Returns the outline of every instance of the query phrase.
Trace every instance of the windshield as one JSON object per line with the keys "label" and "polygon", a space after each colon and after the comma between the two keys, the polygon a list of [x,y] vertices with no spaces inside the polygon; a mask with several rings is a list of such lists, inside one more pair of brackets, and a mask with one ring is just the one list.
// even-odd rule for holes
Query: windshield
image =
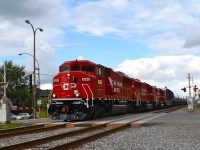
{"label": "windshield", "polygon": [[94,72],[94,66],[88,65],[90,66],[82,66],[82,71],[90,72]]}
{"label": "windshield", "polygon": [[80,66],[78,65],[74,65],[72,66],[71,67],[71,71],[79,71],[80,70]]}
{"label": "windshield", "polygon": [[70,70],[70,66],[61,66],[60,68],[60,72],[62,72]]}
{"label": "windshield", "polygon": [[[80,71],[80,65],[76,64],[74,65],[70,66],[72,67],[68,66],[60,66],[60,72],[71,71]],[[81,70],[83,71],[90,72],[94,72],[94,66],[90,65],[83,65],[85,66],[81,66]]]}

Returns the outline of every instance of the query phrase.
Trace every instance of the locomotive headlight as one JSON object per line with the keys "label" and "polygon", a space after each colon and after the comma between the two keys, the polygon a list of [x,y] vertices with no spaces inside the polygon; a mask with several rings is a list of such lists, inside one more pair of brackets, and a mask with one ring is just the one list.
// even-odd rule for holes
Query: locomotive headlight
{"label": "locomotive headlight", "polygon": [[69,73],[67,74],[68,80],[70,80],[70,74]]}
{"label": "locomotive headlight", "polygon": [[56,96],[56,94],[53,94],[54,99]]}
{"label": "locomotive headlight", "polygon": [[77,92],[76,97],[79,97],[79,93],[78,94]]}

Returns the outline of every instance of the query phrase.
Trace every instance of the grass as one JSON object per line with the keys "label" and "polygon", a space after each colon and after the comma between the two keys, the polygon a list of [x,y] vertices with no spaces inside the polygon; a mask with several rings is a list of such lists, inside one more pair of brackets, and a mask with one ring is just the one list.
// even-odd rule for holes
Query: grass
{"label": "grass", "polygon": [[197,108],[200,108],[200,103],[198,103],[197,106]]}
{"label": "grass", "polygon": [[39,118],[49,118],[49,116],[47,112],[47,110],[42,110],[42,108],[39,112]]}
{"label": "grass", "polygon": [[20,127],[24,125],[23,123],[15,123],[1,124],[0,122],[0,130],[4,129],[8,129]]}

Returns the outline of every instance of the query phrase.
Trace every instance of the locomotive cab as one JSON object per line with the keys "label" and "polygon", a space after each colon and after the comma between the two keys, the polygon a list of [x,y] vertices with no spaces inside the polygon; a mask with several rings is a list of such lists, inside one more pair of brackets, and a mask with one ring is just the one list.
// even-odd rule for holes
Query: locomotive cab
{"label": "locomotive cab", "polygon": [[83,92],[82,91],[82,90],[87,87],[83,87],[86,86],[89,88],[91,88],[92,84],[91,83],[95,77],[94,74],[95,65],[88,62],[77,61],[73,62],[66,62],[59,67],[59,72],[53,79],[53,100],[55,101],[64,100],[68,100],[69,98],[72,100],[80,100],[80,98],[87,98],[92,97],[92,93],[87,91]]}

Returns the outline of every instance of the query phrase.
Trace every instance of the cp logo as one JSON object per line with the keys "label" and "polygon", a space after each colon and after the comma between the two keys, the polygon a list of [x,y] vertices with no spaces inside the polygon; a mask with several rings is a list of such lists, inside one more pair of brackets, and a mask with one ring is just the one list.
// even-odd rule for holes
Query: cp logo
{"label": "cp logo", "polygon": [[64,83],[63,86],[63,90],[71,90],[72,88],[76,88],[76,83]]}

